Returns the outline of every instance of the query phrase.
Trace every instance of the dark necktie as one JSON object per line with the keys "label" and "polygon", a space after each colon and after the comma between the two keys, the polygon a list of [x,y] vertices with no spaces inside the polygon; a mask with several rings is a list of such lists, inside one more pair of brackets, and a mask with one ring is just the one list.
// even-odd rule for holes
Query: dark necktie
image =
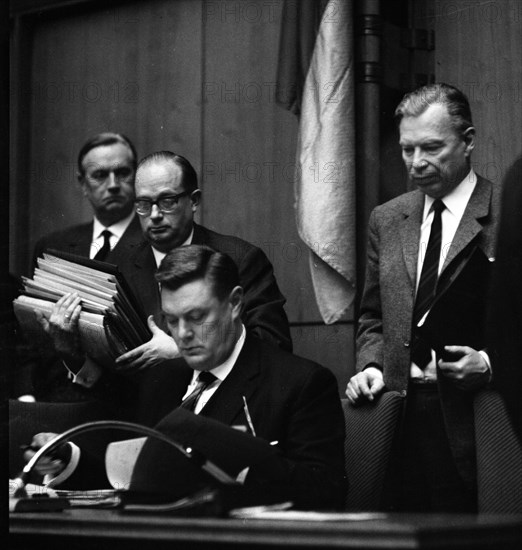
{"label": "dark necktie", "polygon": [[431,356],[431,349],[428,343],[417,335],[417,326],[420,321],[429,310],[435,297],[437,283],[441,249],[442,233],[442,222],[441,215],[445,207],[444,203],[438,199],[433,202],[432,208],[434,214],[431,226],[430,235],[423,264],[417,292],[412,321],[413,333],[413,340],[411,356],[412,361],[422,369],[430,362]]}
{"label": "dark necktie", "polygon": [[110,251],[110,238],[112,234],[109,230],[105,229],[101,234],[104,238],[104,242],[102,247],[97,252],[93,259],[101,261],[104,261]]}
{"label": "dark necktie", "polygon": [[197,402],[199,398],[205,389],[218,379],[210,372],[203,371],[199,375],[197,380],[197,384],[194,390],[184,399],[180,405],[180,407],[185,408],[191,411],[194,411]]}

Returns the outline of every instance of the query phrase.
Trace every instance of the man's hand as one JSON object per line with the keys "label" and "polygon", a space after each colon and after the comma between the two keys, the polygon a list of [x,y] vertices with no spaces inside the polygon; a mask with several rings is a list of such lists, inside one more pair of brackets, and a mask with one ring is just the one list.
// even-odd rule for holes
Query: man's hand
{"label": "man's hand", "polygon": [[144,344],[122,355],[116,359],[116,367],[119,372],[129,373],[133,371],[140,370],[155,366],[166,360],[175,358],[179,356],[178,348],[173,338],[158,327],[154,321],[153,316],[149,316],[147,320],[148,325],[153,335],[151,340]]}
{"label": "man's hand", "polygon": [[448,361],[439,360],[438,365],[443,375],[454,380],[457,387],[463,390],[470,391],[475,390],[483,386],[489,381],[490,375],[490,371],[485,359],[479,352],[467,346],[445,346],[446,351],[456,355],[459,358],[452,362]]}
{"label": "man's hand", "polygon": [[85,357],[81,345],[78,325],[81,309],[81,299],[77,293],[68,293],[58,300],[54,305],[51,313],[48,318],[40,312],[35,311],[37,318],[44,330],[50,337],[56,351],[66,363],[72,367],[81,367]]}
{"label": "man's hand", "polygon": [[378,369],[374,367],[369,367],[351,378],[347,386],[346,395],[350,403],[353,405],[357,404],[363,398],[373,401],[375,396],[381,392],[384,388],[383,373]]}
{"label": "man's hand", "polygon": [[[70,458],[70,447],[66,444],[62,444],[49,455],[42,456],[36,464],[34,470],[43,476],[48,475],[55,477],[64,470]],[[35,435],[32,440],[29,448],[25,451],[23,456],[26,463],[31,459],[38,450],[58,435],[54,433],[44,432]]]}

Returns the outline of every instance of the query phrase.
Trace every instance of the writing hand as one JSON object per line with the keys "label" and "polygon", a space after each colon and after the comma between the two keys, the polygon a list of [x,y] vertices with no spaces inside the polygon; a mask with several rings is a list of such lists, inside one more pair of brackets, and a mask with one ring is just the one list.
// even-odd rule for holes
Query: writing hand
{"label": "writing hand", "polygon": [[[47,475],[54,477],[63,471],[70,459],[71,453],[69,444],[64,444],[53,450],[51,454],[44,454],[38,461],[33,469],[42,476]],[[25,450],[23,456],[26,463],[31,459],[38,450],[51,440],[55,438],[58,434],[49,432],[43,432],[35,435],[32,440],[30,445],[23,447]]]}

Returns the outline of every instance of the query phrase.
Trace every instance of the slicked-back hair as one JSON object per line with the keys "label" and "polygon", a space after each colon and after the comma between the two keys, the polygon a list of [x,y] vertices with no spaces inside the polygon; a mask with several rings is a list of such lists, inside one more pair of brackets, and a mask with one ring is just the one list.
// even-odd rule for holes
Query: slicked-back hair
{"label": "slicked-back hair", "polygon": [[185,245],[172,250],[164,257],[156,274],[156,278],[163,288],[173,291],[188,283],[201,279],[205,279],[211,283],[217,299],[222,300],[229,296],[233,288],[240,285],[238,269],[235,263],[230,256],[203,245]]}
{"label": "slicked-back hair", "polygon": [[103,132],[91,137],[82,147],[79,153],[77,162],[79,175],[83,177],[85,173],[83,162],[84,157],[93,149],[100,146],[106,146],[120,143],[128,147],[132,154],[132,162],[134,171],[136,171],[137,165],[137,152],[132,142],[127,137],[122,134],[110,132]]}
{"label": "slicked-back hair", "polygon": [[184,190],[191,193],[198,188],[198,180],[196,171],[188,160],[184,157],[170,151],[158,151],[145,156],[138,164],[138,169],[147,164],[172,162],[172,163],[180,168],[182,172],[182,182]]}
{"label": "slicked-back hair", "polygon": [[427,85],[405,95],[398,106],[395,111],[395,117],[398,124],[405,117],[411,116],[416,117],[424,113],[430,105],[437,104],[445,105],[451,118],[451,122],[455,130],[459,135],[463,136],[466,130],[473,126],[470,106],[466,95],[458,89],[448,84],[442,83],[436,83]]}

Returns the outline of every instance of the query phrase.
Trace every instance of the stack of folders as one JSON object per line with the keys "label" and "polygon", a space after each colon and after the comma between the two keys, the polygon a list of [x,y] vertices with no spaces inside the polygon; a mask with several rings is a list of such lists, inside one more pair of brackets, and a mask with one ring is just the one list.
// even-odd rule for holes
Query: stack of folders
{"label": "stack of folders", "polygon": [[101,365],[110,368],[114,363],[115,358],[149,340],[151,335],[134,297],[122,275],[114,265],[54,250],[50,250],[39,259],[32,279],[24,277],[22,294],[13,303],[16,317],[26,336],[42,337],[43,329],[36,312],[40,312],[48,318],[54,305],[65,293],[76,292],[80,296],[82,309],[79,320],[79,332],[83,349],[87,355]]}

